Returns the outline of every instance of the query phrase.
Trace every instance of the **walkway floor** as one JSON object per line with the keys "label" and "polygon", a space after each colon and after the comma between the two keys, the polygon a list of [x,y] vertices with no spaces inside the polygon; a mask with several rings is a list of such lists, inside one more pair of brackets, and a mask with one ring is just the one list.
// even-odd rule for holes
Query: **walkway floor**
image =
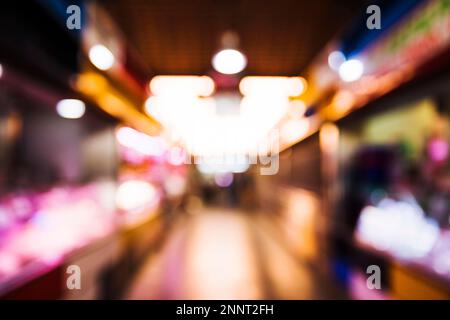
{"label": "walkway floor", "polygon": [[339,298],[331,287],[330,283],[318,275],[314,268],[300,261],[285,246],[277,225],[264,216],[235,210],[211,208],[200,210],[196,213],[181,218],[171,230],[164,245],[158,253],[149,256],[134,280],[126,297],[130,299],[316,299]]}

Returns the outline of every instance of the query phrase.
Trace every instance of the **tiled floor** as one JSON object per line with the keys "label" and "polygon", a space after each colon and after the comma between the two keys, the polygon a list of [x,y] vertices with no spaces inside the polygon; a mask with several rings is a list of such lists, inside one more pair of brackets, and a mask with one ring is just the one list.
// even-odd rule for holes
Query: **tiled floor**
{"label": "tiled floor", "polygon": [[318,275],[314,268],[300,261],[285,246],[275,222],[260,214],[249,213],[233,210],[232,209],[201,209],[194,214],[181,218],[171,230],[165,244],[159,252],[149,257],[132,284],[126,298],[131,299],[275,299],[300,299],[339,298],[330,287],[330,283]]}

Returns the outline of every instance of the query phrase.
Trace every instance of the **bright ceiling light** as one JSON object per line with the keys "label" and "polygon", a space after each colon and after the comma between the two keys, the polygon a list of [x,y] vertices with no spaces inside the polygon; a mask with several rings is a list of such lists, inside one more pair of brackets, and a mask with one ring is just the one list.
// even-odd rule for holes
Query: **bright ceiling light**
{"label": "bright ceiling light", "polygon": [[0,79],[2,77],[3,73],[3,67],[0,63]]}
{"label": "bright ceiling light", "polygon": [[102,70],[106,70],[110,69],[113,65],[115,61],[115,59],[113,53],[106,47],[100,44],[98,44],[94,46],[89,50],[89,58],[93,65],[99,69]]}
{"label": "bright ceiling light", "polygon": [[364,67],[362,62],[356,59],[352,59],[347,61],[346,61],[340,65],[339,70],[339,75],[342,80],[346,82],[351,82],[360,79],[364,71]]}
{"label": "bright ceiling light", "polygon": [[165,144],[161,137],[153,137],[138,131],[132,128],[128,127],[122,127],[117,130],[116,135],[117,140],[119,144],[125,147],[136,151],[144,155],[149,156],[162,156],[166,149]]}
{"label": "bright ceiling light", "polygon": [[250,96],[254,95],[259,96],[276,95],[281,96],[292,97],[301,95],[306,90],[307,83],[305,79],[301,77],[287,77],[265,76],[249,76],[242,79],[239,84],[239,89],[242,95],[246,96]]}
{"label": "bright ceiling light", "polygon": [[330,53],[328,57],[328,63],[331,69],[336,71],[340,69],[339,68],[346,60],[345,56],[342,52],[338,51],[334,51]]}
{"label": "bright ceiling light", "polygon": [[204,156],[199,159],[197,164],[197,168],[202,174],[207,175],[218,173],[241,173],[245,172],[249,169],[250,165],[246,157],[240,157],[235,155],[228,156],[224,154],[219,156],[214,157],[210,157]]}
{"label": "bright ceiling light", "polygon": [[226,74],[235,74],[241,72],[245,68],[247,64],[247,60],[245,56],[240,51],[233,49],[224,49],[215,54],[212,60],[212,64],[215,70],[221,73]]}
{"label": "bright ceiling light", "polygon": [[193,96],[210,96],[214,92],[215,88],[214,81],[210,77],[206,76],[155,76],[150,82],[150,89],[153,95],[162,96],[166,96],[173,95],[178,96],[182,95],[184,96],[188,95]]}
{"label": "bright ceiling light", "polygon": [[84,115],[85,111],[85,104],[81,100],[75,99],[64,99],[60,101],[59,101],[56,106],[56,110],[59,116],[69,119],[76,119],[80,118]]}

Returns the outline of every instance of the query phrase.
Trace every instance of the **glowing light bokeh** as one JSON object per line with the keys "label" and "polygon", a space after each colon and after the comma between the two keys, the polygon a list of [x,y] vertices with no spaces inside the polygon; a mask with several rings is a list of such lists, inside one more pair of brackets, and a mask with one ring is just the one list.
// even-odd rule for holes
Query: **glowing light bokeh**
{"label": "glowing light bokeh", "polygon": [[299,96],[306,90],[307,84],[306,80],[301,77],[287,77],[265,76],[247,76],[242,79],[239,84],[239,89],[242,95],[246,96],[277,95],[287,97]]}
{"label": "glowing light bokeh", "polygon": [[90,48],[89,53],[89,58],[92,64],[99,69],[104,71],[109,69],[113,66],[115,62],[115,58],[113,54],[108,48],[103,45],[99,44],[97,44]]}
{"label": "glowing light bokeh", "polygon": [[340,67],[346,60],[345,56],[342,52],[338,51],[334,51],[330,53],[328,57],[328,64],[332,70],[338,71]]}
{"label": "glowing light bokeh", "polygon": [[162,138],[158,137],[153,137],[138,131],[129,127],[120,127],[116,132],[116,138],[120,145],[129,148],[142,154],[148,156],[162,156],[166,148],[165,144]]}
{"label": "glowing light bokeh", "polygon": [[342,80],[346,82],[351,82],[360,79],[363,74],[364,70],[364,66],[362,62],[356,59],[353,59],[346,61],[340,65],[339,70],[339,75]]}
{"label": "glowing light bokeh", "polygon": [[151,91],[153,95],[158,96],[187,96],[210,96],[214,92],[215,88],[214,81],[210,77],[206,76],[156,76],[151,79],[149,86]]}
{"label": "glowing light bokeh", "polygon": [[337,150],[339,141],[339,130],[338,128],[335,124],[331,123],[325,123],[321,128],[319,134],[320,147],[323,153],[331,153]]}
{"label": "glowing light bokeh", "polygon": [[85,105],[83,101],[76,99],[63,99],[58,102],[56,106],[56,110],[59,116],[60,116],[67,119],[78,119],[82,117],[84,115],[85,111]]}
{"label": "glowing light bokeh", "polygon": [[226,74],[235,74],[241,72],[245,68],[247,64],[247,60],[244,54],[237,50],[233,49],[224,49],[215,54],[212,60],[212,64],[215,70],[221,73]]}
{"label": "glowing light bokeh", "polygon": [[171,147],[168,151],[167,158],[168,161],[171,165],[178,166],[184,163],[185,163],[187,155],[185,150],[183,148],[176,146],[175,147]]}
{"label": "glowing light bokeh", "polygon": [[224,188],[231,186],[231,185],[233,182],[233,174],[228,172],[224,172],[226,173],[216,173],[214,177],[214,180],[217,186]]}
{"label": "glowing light bokeh", "polygon": [[429,142],[427,149],[429,156],[433,161],[438,162],[442,162],[446,160],[447,160],[449,153],[449,145],[446,139],[434,139]]}
{"label": "glowing light bokeh", "polygon": [[362,241],[371,245],[380,250],[389,252],[396,256],[404,258],[418,258],[427,255],[432,249],[439,237],[440,230],[436,221],[426,217],[423,211],[417,204],[403,201],[396,201],[385,197],[376,207],[372,206],[368,206],[364,208],[359,219],[357,229],[357,237]]}
{"label": "glowing light bokeh", "polygon": [[297,120],[291,120],[284,124],[281,128],[281,139],[287,143],[292,143],[304,137],[308,131],[310,126],[308,120],[304,118]]}
{"label": "glowing light bokeh", "polygon": [[155,204],[158,198],[158,194],[156,188],[149,183],[145,181],[137,180],[128,180],[119,185],[116,194],[116,204],[119,209],[127,211],[132,211],[149,207]]}

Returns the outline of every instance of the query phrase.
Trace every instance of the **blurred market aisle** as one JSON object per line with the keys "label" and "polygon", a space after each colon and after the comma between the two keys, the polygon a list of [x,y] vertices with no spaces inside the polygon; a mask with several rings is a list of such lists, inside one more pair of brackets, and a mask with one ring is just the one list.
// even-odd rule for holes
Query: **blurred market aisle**
{"label": "blurred market aisle", "polygon": [[330,287],[330,283],[318,275],[314,269],[293,255],[284,244],[278,225],[273,221],[269,221],[265,215],[227,209],[208,208],[199,210],[194,214],[182,218],[172,230],[163,248],[157,253],[149,257],[134,280],[126,297],[130,299],[297,299],[340,298],[335,289]]}

